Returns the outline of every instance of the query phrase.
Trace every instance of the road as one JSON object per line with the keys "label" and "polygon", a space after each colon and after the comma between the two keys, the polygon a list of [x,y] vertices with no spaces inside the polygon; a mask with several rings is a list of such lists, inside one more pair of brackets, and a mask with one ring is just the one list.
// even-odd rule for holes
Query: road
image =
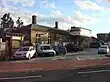
{"label": "road", "polygon": [[62,70],[46,71],[33,71],[27,72],[11,73],[4,73],[2,74],[1,72],[0,77],[0,82],[110,82],[110,66],[105,66],[107,67],[100,67],[88,68],[73,70]]}
{"label": "road", "polygon": [[[110,57],[106,57],[105,54],[99,54],[97,53],[97,49],[87,49],[81,52],[69,53],[65,55],[59,55],[54,57],[38,57],[38,58],[34,58],[30,60],[21,60],[20,61],[18,60],[18,61],[16,61],[16,62],[27,62],[28,63],[28,62],[40,62],[40,61],[50,61],[50,60],[92,60],[92,59],[106,59],[106,58],[110,58]],[[110,54],[110,53],[107,53]],[[14,62],[15,62],[15,61]]]}

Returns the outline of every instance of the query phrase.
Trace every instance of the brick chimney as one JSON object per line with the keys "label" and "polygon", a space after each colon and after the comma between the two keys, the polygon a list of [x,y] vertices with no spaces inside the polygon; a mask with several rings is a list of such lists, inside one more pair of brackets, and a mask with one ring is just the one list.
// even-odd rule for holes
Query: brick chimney
{"label": "brick chimney", "polygon": [[56,20],[55,25],[56,30],[58,27],[58,22]]}
{"label": "brick chimney", "polygon": [[36,24],[37,23],[36,19],[36,15],[33,15],[32,18],[32,24]]}

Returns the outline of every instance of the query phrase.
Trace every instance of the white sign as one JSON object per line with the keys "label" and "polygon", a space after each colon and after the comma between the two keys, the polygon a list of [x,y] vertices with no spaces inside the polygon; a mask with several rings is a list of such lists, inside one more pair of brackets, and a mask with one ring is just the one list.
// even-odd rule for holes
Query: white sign
{"label": "white sign", "polygon": [[21,40],[21,37],[13,36],[12,39]]}

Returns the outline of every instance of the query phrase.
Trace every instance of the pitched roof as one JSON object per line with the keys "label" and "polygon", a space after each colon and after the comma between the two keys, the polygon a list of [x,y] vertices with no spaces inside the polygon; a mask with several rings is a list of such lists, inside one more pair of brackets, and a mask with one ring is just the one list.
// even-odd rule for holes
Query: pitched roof
{"label": "pitched roof", "polygon": [[32,26],[31,30],[32,29],[38,30],[37,29],[39,30],[46,31],[54,33],[62,34],[63,35],[67,35],[68,34],[69,36],[69,32],[65,30],[59,29],[52,27],[41,25],[37,25],[39,24],[35,25],[32,25]]}
{"label": "pitched roof", "polygon": [[42,25],[34,24],[30,24],[28,25],[27,25],[17,29],[18,32],[20,32],[20,30],[25,29],[25,30],[28,29],[26,30],[30,29],[42,31],[46,32],[55,33],[61,34],[64,35],[71,35],[68,31],[56,28]]}

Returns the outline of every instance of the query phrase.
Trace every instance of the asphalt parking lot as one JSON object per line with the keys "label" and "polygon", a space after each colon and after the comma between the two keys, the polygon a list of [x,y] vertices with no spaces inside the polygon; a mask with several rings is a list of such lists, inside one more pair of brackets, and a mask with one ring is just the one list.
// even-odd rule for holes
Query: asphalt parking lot
{"label": "asphalt parking lot", "polygon": [[[105,59],[110,58],[110,57],[105,56],[105,54],[99,54],[97,53],[97,49],[87,49],[85,50],[80,52],[68,53],[65,55],[60,55],[56,56],[52,57],[54,56],[50,57],[39,57],[28,60],[16,60],[17,63],[18,62],[38,62],[45,61],[58,60],[87,60],[100,59]],[[107,54],[110,55],[110,53]],[[15,62],[15,61],[11,61],[14,62]]]}

